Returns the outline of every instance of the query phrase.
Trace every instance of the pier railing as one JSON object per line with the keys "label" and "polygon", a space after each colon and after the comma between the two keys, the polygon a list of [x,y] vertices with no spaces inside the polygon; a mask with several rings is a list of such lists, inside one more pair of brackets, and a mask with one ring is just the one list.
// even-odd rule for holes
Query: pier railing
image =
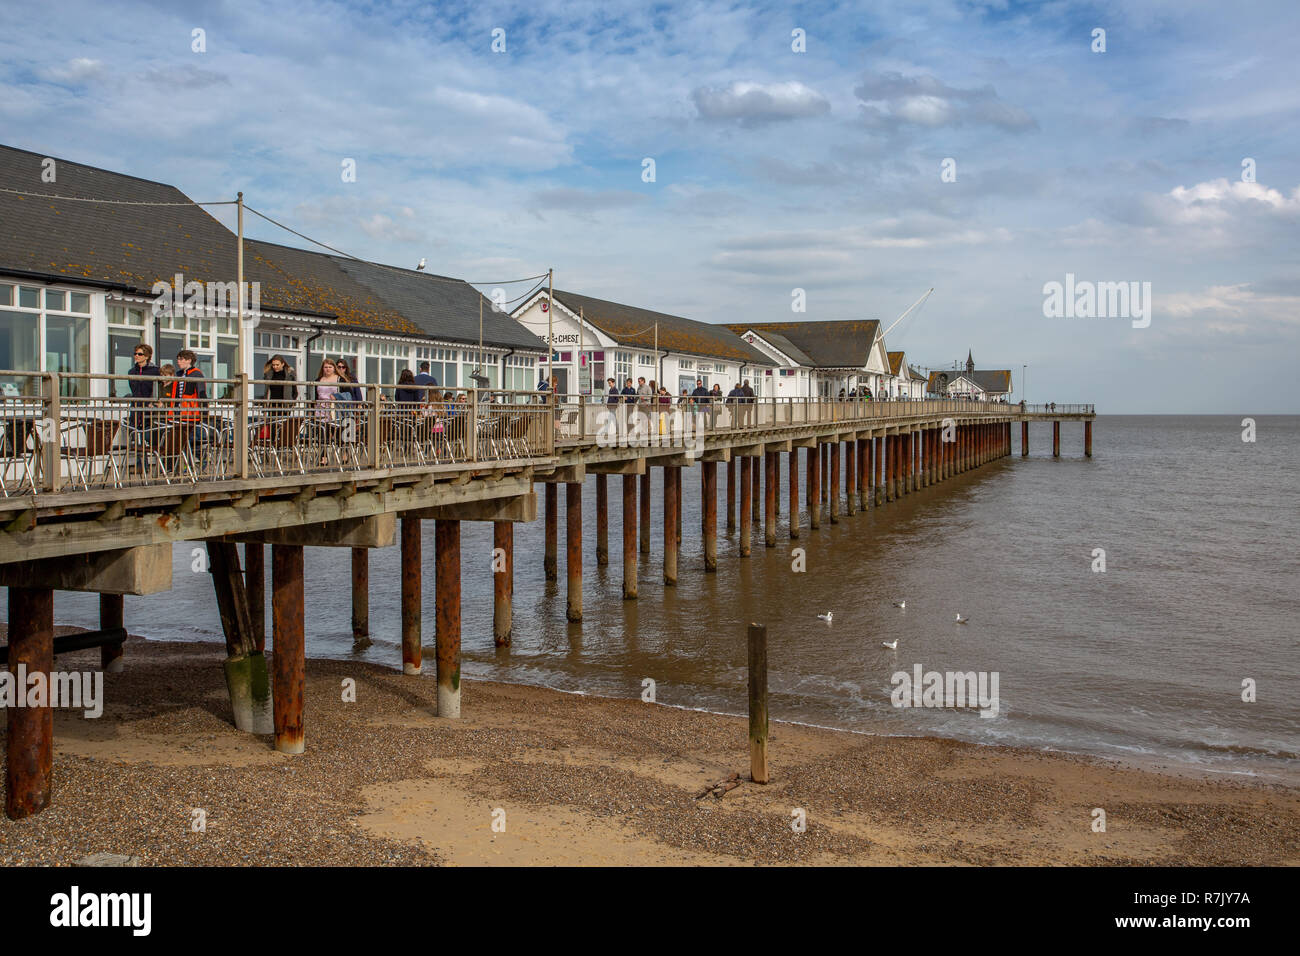
{"label": "pier railing", "polygon": [[242,479],[549,458],[554,452],[555,410],[538,393],[493,389],[460,389],[449,397],[413,384],[402,386],[318,382],[0,371],[0,497],[138,486],[175,485]]}
{"label": "pier railing", "polygon": [[813,424],[839,423],[856,424],[951,414],[963,417],[1004,417],[1019,413],[1019,405],[960,400],[937,400],[873,401],[864,399],[794,398],[767,397],[698,399],[690,397],[658,398],[610,403],[610,396],[557,395],[556,440],[559,445],[599,443],[615,435],[652,441],[683,435],[728,435]]}
{"label": "pier railing", "polygon": [[1055,403],[1039,404],[1031,404],[1019,403],[1010,407],[1017,412],[1026,414],[1047,415],[1053,414],[1064,415],[1095,415],[1095,405],[1089,404],[1059,404]]}

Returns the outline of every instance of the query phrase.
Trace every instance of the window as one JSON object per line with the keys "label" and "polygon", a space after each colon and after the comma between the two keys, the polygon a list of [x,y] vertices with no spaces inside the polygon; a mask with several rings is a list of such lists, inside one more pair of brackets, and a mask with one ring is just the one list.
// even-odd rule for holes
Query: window
{"label": "window", "polygon": [[[40,372],[39,341],[39,316],[34,313],[0,310],[0,368],[15,371]],[[0,376],[0,397],[15,395],[39,395],[40,391],[38,379],[23,376]]]}
{"label": "window", "polygon": [[622,386],[626,380],[632,376],[632,353],[623,351],[617,351],[613,353],[614,358],[613,367],[613,374],[618,384]]}
{"label": "window", "polygon": [[641,353],[637,355],[637,365],[644,367],[653,367],[654,363],[654,358],[652,354],[646,353]]}
{"label": "window", "polygon": [[694,364],[693,360],[687,359],[682,359],[677,363],[680,370],[690,370],[694,368]]}
{"label": "window", "polygon": [[531,356],[511,355],[504,358],[505,370],[502,386],[506,390],[529,391],[535,388],[537,381],[537,375],[535,369],[537,359]]}

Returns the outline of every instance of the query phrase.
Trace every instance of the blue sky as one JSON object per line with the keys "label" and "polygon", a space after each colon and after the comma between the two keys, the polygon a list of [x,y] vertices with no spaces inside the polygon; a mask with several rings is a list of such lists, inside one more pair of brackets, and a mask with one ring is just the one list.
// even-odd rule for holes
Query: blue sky
{"label": "blue sky", "polygon": [[[1028,368],[1030,401],[1095,401],[1104,412],[1300,412],[1292,371],[1300,348],[1300,25],[1294,2],[1013,3],[952,0],[801,5],[700,3],[250,3],[53,3],[0,38],[0,142],[172,183],[197,200],[228,198],[242,188],[250,204],[356,256],[473,279],[529,276],[554,266],[559,287],[710,321],[879,318],[888,324],[930,285],[937,292],[887,340],[919,364],[945,367],[971,349],[981,367]],[[1127,318],[1045,318],[1043,285],[1072,275],[1095,282],[1151,282],[1151,325],[1135,329]],[[255,237],[301,244],[270,227],[249,224]],[[792,289],[806,290],[807,313],[791,314]],[[356,182],[342,182],[342,160],[356,160]],[[806,31],[806,53],[792,51],[792,30]],[[1106,52],[1092,52],[1094,28],[1106,30]],[[940,181],[944,159],[955,160],[956,181]],[[492,52],[493,29],[504,29],[505,53]],[[1255,160],[1255,182],[1241,181],[1245,157]],[[192,30],[205,30],[206,51],[192,50]],[[655,160],[655,182],[642,181],[643,159]]]}

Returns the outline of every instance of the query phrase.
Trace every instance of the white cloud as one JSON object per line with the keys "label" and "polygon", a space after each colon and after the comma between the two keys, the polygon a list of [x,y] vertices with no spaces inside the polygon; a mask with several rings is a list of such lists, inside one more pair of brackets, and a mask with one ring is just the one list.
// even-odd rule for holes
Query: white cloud
{"label": "white cloud", "polygon": [[815,90],[797,81],[767,84],[742,81],[736,81],[725,87],[697,88],[692,95],[700,118],[712,121],[737,121],[743,126],[751,126],[769,122],[821,115],[830,111],[830,102]]}

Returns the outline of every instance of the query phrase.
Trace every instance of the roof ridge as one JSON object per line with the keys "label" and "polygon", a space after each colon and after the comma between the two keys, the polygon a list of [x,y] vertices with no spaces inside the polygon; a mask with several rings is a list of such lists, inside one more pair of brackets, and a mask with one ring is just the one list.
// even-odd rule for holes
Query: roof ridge
{"label": "roof ridge", "polygon": [[42,153],[0,143],[0,149],[16,153],[20,153],[43,159],[52,159],[59,164],[66,164],[84,169],[107,174],[115,177],[169,188],[179,193],[191,202],[195,202],[176,185],[158,180],[154,180],[92,165],[74,160],[52,156],[47,153]]}

